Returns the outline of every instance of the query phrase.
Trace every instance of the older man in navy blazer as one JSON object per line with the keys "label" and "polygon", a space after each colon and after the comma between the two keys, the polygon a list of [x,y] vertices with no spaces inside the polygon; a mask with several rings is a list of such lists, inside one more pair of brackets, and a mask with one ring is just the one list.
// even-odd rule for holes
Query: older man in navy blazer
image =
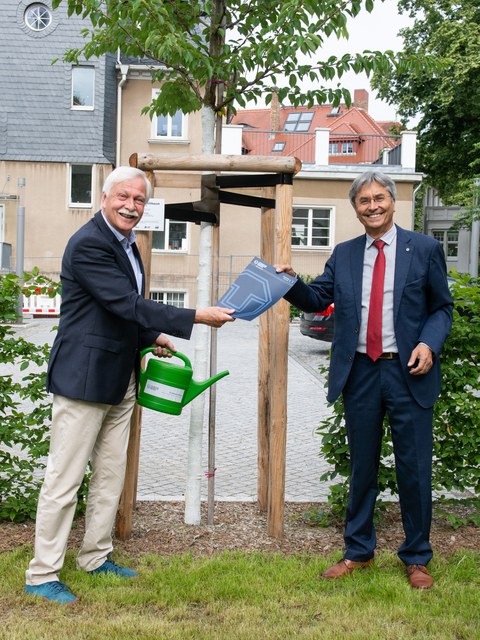
{"label": "older man in navy blazer", "polygon": [[59,579],[77,501],[77,494],[90,458],[92,469],[86,515],[86,529],[76,566],[92,574],[111,574],[126,578],[134,577],[136,573],[111,561],[112,529],[124,481],[130,420],[135,403],[140,350],[153,344],[156,355],[169,355],[166,349],[176,350],[165,333],[189,340],[195,322],[218,327],[231,320],[232,309],[213,307],[202,309],[182,309],[144,299],[145,276],[133,229],[140,220],[151,192],[151,186],[143,171],[130,167],[119,167],[110,174],[103,187],[101,211],[70,238],[64,254],[61,273],[62,301],[59,328],[52,348],[47,375],[47,388],[53,395],[51,442],[46,471],[37,509],[35,555],[26,574],[26,592],[62,604],[73,602],[78,599]]}
{"label": "older man in navy blazer", "polygon": [[[411,587],[423,589],[430,588],[434,581],[426,567],[433,554],[429,540],[431,520],[431,486],[433,406],[440,391],[441,376],[439,355],[451,328],[452,301],[447,282],[445,259],[441,245],[431,237],[402,229],[393,223],[396,195],[395,184],[385,173],[368,171],[353,182],[349,195],[358,219],[365,226],[366,234],[336,246],[321,275],[308,286],[299,279],[284,298],[305,312],[320,311],[335,302],[335,333],[332,345],[327,399],[332,402],[343,393],[346,426],[350,453],[350,487],[344,536],[346,550],[342,560],[325,571],[324,578],[339,578],[372,563],[376,544],[373,516],[378,489],[377,478],[384,415],[388,415],[394,450],[397,480],[405,539],[397,554],[405,564]],[[277,270],[296,275],[290,265],[278,265]]]}

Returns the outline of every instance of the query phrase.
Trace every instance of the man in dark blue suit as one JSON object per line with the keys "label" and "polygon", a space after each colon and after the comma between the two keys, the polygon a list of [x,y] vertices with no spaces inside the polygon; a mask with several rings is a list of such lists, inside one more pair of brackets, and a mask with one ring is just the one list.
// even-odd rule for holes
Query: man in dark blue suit
{"label": "man in dark blue suit", "polygon": [[[318,312],[335,302],[335,333],[332,345],[327,400],[332,403],[342,392],[350,456],[350,487],[344,536],[346,550],[343,559],[325,571],[324,578],[339,578],[359,568],[365,568],[373,561],[376,539],[373,517],[378,488],[377,479],[384,415],[388,415],[394,449],[396,472],[405,539],[397,554],[405,564],[411,587],[423,589],[430,588],[434,582],[426,567],[433,554],[429,540],[432,507],[431,486],[433,406],[440,390],[441,375],[439,354],[451,328],[453,305],[447,282],[445,259],[441,245],[431,237],[402,229],[393,223],[396,195],[395,183],[381,172],[366,172],[353,181],[349,196],[358,218],[365,228],[366,234],[336,246],[321,275],[308,286],[299,279],[284,298],[305,312]],[[276,270],[296,275],[290,265],[279,265]]]}
{"label": "man in dark blue suit", "polygon": [[77,567],[93,574],[111,574],[126,578],[134,577],[136,573],[111,561],[112,530],[124,481],[131,414],[135,405],[141,349],[153,345],[155,355],[169,355],[165,348],[175,351],[174,345],[163,333],[189,340],[195,322],[218,328],[232,319],[232,309],[213,307],[202,309],[182,309],[145,300],[145,276],[133,229],[140,220],[151,193],[151,186],[144,172],[131,167],[119,167],[111,173],[105,182],[102,194],[102,209],[69,240],[61,263],[62,301],[59,328],[51,352],[47,376],[47,388],[53,395],[51,442],[45,477],[38,504],[36,524],[35,555],[26,574],[26,592],[62,604],[77,601],[76,596],[59,579],[77,501],[77,494],[90,458],[92,470],[86,514],[86,531],[77,559]]}

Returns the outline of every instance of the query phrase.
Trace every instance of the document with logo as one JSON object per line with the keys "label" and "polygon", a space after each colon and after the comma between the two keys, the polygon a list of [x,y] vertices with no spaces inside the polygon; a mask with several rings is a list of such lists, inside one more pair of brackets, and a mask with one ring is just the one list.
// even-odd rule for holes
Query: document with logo
{"label": "document with logo", "polygon": [[217,303],[216,305],[236,309],[232,317],[251,320],[257,317],[269,308],[285,295],[297,279],[285,273],[277,273],[274,267],[256,256],[247,266]]}

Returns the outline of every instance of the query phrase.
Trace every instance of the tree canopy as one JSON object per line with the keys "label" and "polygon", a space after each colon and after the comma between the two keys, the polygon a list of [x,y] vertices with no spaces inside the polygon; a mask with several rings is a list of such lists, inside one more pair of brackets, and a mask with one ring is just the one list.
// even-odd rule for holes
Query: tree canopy
{"label": "tree canopy", "polygon": [[[402,68],[408,63],[391,52],[366,51],[360,54],[320,57],[323,41],[332,34],[340,38],[348,38],[347,18],[358,14],[361,9],[372,10],[373,0],[262,0],[123,0],[53,0],[54,8],[65,2],[69,12],[90,19],[91,26],[84,28],[85,46],[67,52],[65,60],[76,62],[82,54],[87,58],[118,50],[128,56],[150,60],[158,66],[152,66],[153,79],[162,83],[159,96],[147,110],[165,115],[174,113],[180,106],[184,113],[200,110],[204,105],[219,114],[235,103],[242,106],[263,96],[268,103],[273,86],[277,88],[280,100],[287,100],[293,105],[350,102],[350,93],[339,86],[333,89],[324,86],[348,71],[385,74],[392,65]],[[302,92],[298,89],[299,80],[306,77],[311,81],[310,88]],[[306,55],[309,63],[300,63]]]}
{"label": "tree canopy", "polygon": [[399,0],[400,11],[408,11],[414,20],[413,26],[400,32],[404,39],[404,54],[408,56],[423,53],[435,56],[440,65],[441,71],[431,65],[422,69],[413,67],[393,68],[386,74],[374,70],[372,84],[379,92],[379,96],[391,104],[397,105],[399,114],[406,118],[421,114],[418,128],[417,166],[427,174],[429,185],[434,186],[447,204],[471,205],[472,199],[473,177],[480,174],[480,5],[478,0]]}

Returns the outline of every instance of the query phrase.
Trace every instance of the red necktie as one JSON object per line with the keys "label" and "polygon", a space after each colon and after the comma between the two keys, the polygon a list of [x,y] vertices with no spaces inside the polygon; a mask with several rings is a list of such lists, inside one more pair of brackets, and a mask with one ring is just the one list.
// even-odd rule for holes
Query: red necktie
{"label": "red necktie", "polygon": [[375,262],[373,272],[370,302],[367,329],[367,353],[374,363],[383,352],[382,343],[382,319],[385,267],[386,263],[383,248],[386,243],[380,240],[373,241],[373,245],[379,250]]}

